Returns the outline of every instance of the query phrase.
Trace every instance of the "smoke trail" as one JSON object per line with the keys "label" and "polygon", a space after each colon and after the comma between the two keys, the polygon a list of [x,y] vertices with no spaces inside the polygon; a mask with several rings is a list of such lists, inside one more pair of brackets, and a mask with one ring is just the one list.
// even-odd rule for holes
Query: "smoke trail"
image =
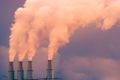
{"label": "smoke trail", "polygon": [[12,60],[13,61],[15,54],[18,53],[20,59],[18,60],[23,60],[24,57],[27,52],[30,60],[32,60],[33,57],[38,47],[43,47],[39,44],[42,44],[46,38],[48,42],[49,40],[48,49],[48,59],[52,59],[53,55],[58,51],[58,49],[68,43],[70,38],[76,29],[85,27],[91,23],[96,23],[96,27],[99,23],[102,26],[98,26],[102,29],[105,30],[109,29],[119,21],[120,17],[119,15],[120,11],[120,0],[90,0],[92,1],[86,0],[41,0],[26,0],[24,6],[18,9],[15,14],[15,23],[12,25],[10,39],[10,51],[9,49],[10,56],[10,60]]}
{"label": "smoke trail", "polygon": [[[65,1],[61,0],[63,1],[58,2],[58,8],[55,15],[57,15],[57,16],[54,29],[51,32],[50,36],[49,53],[49,59],[52,59],[54,53],[56,53],[59,48],[60,47],[64,45],[69,42],[69,39],[74,31],[81,27],[85,27],[85,25],[89,25],[89,23],[93,23],[97,22],[96,24],[99,23],[101,23],[101,29],[106,30],[106,29],[110,29],[120,18],[119,16],[120,8],[119,3],[120,5],[120,1],[114,1],[116,2],[101,0],[94,0],[90,1],[86,0],[77,0],[71,1],[67,0]],[[99,20],[101,22],[98,22]]]}
{"label": "smoke trail", "polygon": [[16,53],[18,53],[19,62],[20,61],[22,61],[23,60],[26,53],[27,53],[27,49],[28,45],[27,46],[28,38],[28,33],[26,32],[28,32],[30,27],[30,23],[32,19],[31,14],[29,10],[30,9],[26,9],[20,8],[16,11],[15,16],[15,23],[12,25],[10,39],[10,60],[13,61]]}

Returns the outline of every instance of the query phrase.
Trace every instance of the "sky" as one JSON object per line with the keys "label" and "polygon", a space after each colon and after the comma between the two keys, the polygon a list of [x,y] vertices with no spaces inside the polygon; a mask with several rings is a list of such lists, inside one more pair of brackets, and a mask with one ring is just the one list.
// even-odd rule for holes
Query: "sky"
{"label": "sky", "polygon": [[[92,23],[88,25],[89,27],[77,29],[71,37],[69,43],[59,49],[57,55],[56,53],[53,59],[54,63],[55,75],[56,77],[60,77],[63,80],[119,80],[120,78],[119,73],[120,75],[120,35],[119,37],[120,31],[120,23],[118,22],[110,29],[105,31],[98,28],[96,26],[94,23]],[[8,52],[9,48],[9,39],[11,24],[13,23],[14,19],[14,14],[18,7],[22,6],[24,4],[25,0],[1,0],[0,3],[0,80],[7,80],[8,65],[9,59],[8,61],[9,56]],[[38,49],[34,57],[33,58],[34,77],[36,78],[45,77],[46,74],[47,56],[46,48],[42,48]],[[27,64],[27,58],[25,55],[24,64],[24,70],[26,70]],[[17,70],[17,62],[18,60],[16,55],[14,65],[16,72]]]}

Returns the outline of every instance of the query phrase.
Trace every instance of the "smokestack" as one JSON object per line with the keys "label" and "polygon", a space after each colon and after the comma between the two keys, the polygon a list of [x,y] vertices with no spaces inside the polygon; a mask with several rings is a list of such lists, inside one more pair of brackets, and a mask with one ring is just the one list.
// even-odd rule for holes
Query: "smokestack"
{"label": "smokestack", "polygon": [[8,80],[14,80],[14,71],[13,62],[9,62],[9,66],[8,75]]}
{"label": "smokestack", "polygon": [[18,65],[18,71],[17,76],[18,80],[24,80],[24,72],[22,62],[19,62]]}
{"label": "smokestack", "polygon": [[53,80],[53,76],[52,67],[52,60],[48,60],[48,64],[47,75],[47,80]]}
{"label": "smokestack", "polygon": [[28,65],[27,72],[27,80],[32,80],[33,78],[33,74],[32,65],[32,61],[28,61]]}

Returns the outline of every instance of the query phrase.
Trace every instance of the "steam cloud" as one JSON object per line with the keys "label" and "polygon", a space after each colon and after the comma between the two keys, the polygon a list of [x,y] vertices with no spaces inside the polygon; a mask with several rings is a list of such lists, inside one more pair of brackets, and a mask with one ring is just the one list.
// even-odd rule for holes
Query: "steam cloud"
{"label": "steam cloud", "polygon": [[16,54],[17,52],[19,57],[20,62],[21,61],[23,60],[27,52],[28,54],[28,59],[31,60],[36,52],[37,48],[42,46],[41,44],[46,40],[49,42],[48,47],[48,59],[52,59],[53,55],[58,51],[58,49],[68,43],[69,43],[69,38],[70,38],[76,29],[85,27],[91,23],[95,23],[97,27],[101,28],[101,29],[105,30],[109,29],[118,22],[120,18],[119,13],[120,15],[120,0],[90,0],[92,1],[86,0],[26,0],[25,5],[24,3],[23,7],[17,9],[17,10],[15,13],[15,21],[12,25],[10,38],[9,43],[10,41],[10,48],[9,52],[10,54],[10,58],[9,56],[10,61],[13,61]]}

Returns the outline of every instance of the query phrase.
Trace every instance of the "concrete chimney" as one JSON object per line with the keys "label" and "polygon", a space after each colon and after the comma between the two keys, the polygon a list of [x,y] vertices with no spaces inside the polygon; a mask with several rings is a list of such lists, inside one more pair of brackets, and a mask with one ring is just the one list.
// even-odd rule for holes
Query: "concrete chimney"
{"label": "concrete chimney", "polygon": [[47,75],[47,80],[53,80],[53,76],[52,67],[52,60],[48,60],[48,64]]}
{"label": "concrete chimney", "polygon": [[22,62],[18,62],[18,69],[17,76],[18,80],[24,80],[24,72]]}
{"label": "concrete chimney", "polygon": [[33,74],[32,65],[32,61],[28,61],[28,65],[27,72],[27,80],[32,80],[33,78]]}
{"label": "concrete chimney", "polygon": [[14,71],[13,62],[9,62],[9,66],[8,75],[8,80],[14,80]]}

